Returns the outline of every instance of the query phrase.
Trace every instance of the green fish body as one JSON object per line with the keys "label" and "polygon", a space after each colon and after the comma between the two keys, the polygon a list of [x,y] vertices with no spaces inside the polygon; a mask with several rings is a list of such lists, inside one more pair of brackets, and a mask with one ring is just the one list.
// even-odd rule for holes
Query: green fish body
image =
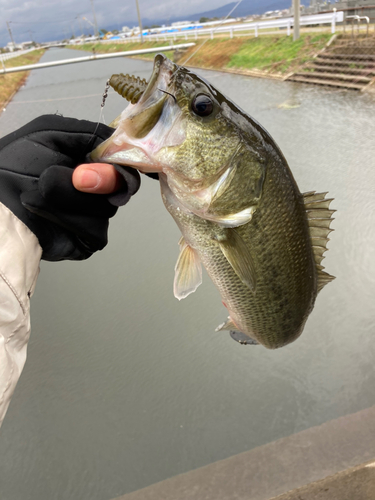
{"label": "green fish body", "polygon": [[155,57],[154,70],[150,80],[137,102],[128,106],[117,120],[117,128],[112,137],[99,146],[92,154],[92,160],[111,162],[133,166],[143,172],[158,172],[164,204],[181,230],[180,253],[175,270],[174,295],[181,300],[197,289],[202,279],[202,264],[219,291],[230,317],[216,330],[229,330],[233,338],[243,344],[261,344],[270,349],[281,347],[295,340],[301,333],[314,304],[317,294],[333,277],[323,271],[321,263],[328,239],[332,213],[325,195],[313,192],[301,194],[284,157],[276,144],[264,128],[208,83],[190,71],[171,62],[162,55]]}

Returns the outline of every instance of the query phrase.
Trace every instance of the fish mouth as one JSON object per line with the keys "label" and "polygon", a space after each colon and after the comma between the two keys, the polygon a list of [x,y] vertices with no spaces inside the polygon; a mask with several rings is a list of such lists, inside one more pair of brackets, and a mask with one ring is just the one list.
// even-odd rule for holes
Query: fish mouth
{"label": "fish mouth", "polygon": [[170,86],[173,75],[179,67],[162,54],[157,54],[154,60],[153,70],[149,81],[143,93],[135,104],[129,104],[122,113],[118,121],[118,125],[112,136],[97,147],[90,155],[90,161],[115,163],[127,166],[133,166],[143,172],[160,172],[163,168],[151,161],[151,154],[155,152],[157,137],[152,138],[148,137],[161,118],[167,100],[171,94],[167,90]]}
{"label": "fish mouth", "polygon": [[162,54],[158,54],[155,56],[153,70],[150,79],[144,92],[141,97],[139,102],[146,101],[155,90],[159,89],[166,90],[169,84],[172,75],[178,68],[176,64],[175,64]]}

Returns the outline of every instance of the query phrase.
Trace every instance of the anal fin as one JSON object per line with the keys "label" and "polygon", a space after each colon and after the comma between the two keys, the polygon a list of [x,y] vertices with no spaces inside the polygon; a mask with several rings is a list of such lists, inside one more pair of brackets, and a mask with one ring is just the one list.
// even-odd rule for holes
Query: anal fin
{"label": "anal fin", "polygon": [[230,331],[231,330],[236,328],[236,325],[235,325],[230,317],[228,317],[227,321],[224,322],[218,326],[215,330],[216,332],[226,330]]}
{"label": "anal fin", "polygon": [[245,334],[241,332],[231,330],[230,333],[231,338],[232,338],[239,343],[243,345],[259,345],[259,342]]}
{"label": "anal fin", "polygon": [[226,322],[219,325],[215,330],[216,332],[225,330],[229,330],[231,338],[232,338],[242,345],[259,345],[259,342],[247,335],[237,330],[237,327],[229,316]]}

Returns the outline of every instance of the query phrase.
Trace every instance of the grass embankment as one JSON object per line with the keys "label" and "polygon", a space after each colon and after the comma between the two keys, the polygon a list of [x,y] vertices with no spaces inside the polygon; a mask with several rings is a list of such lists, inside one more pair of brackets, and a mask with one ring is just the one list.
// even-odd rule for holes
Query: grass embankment
{"label": "grass embankment", "polygon": [[[91,43],[80,45],[70,46],[66,46],[67,48],[71,48],[79,50],[83,50],[91,52],[100,53],[110,53],[127,51],[142,50],[144,49],[161,47],[170,45],[176,43],[172,41],[146,42],[142,44],[138,42],[124,43]],[[152,53],[150,54],[144,54],[141,56],[134,56],[152,60],[155,56],[156,53]],[[173,59],[174,51],[165,51],[164,54],[169,58]]]}
{"label": "grass embankment", "polygon": [[[23,85],[27,78],[29,72],[23,71],[22,72],[18,72],[0,75],[0,112],[18,89]],[[43,49],[39,49],[21,56],[15,57],[4,62],[5,67],[8,68],[37,63],[46,50]],[[2,68],[1,64],[0,68]]]}
{"label": "grass embankment", "polygon": [[[206,40],[198,40],[195,46],[183,52],[175,61],[181,64],[189,57],[188,66],[192,66],[210,69],[239,70],[245,70],[262,72],[265,76],[278,74],[283,75],[294,70],[313,57],[316,53],[322,49],[331,37],[331,33],[307,33],[301,35],[300,39],[294,43],[292,36],[280,35],[263,35],[257,38],[253,37],[217,38]],[[146,42],[142,45],[138,42],[129,43],[87,44],[74,47],[79,50],[94,51],[98,53],[108,53],[164,46],[169,42]],[[141,58],[153,59],[154,54],[145,54]],[[165,52],[168,57],[173,58],[173,52]],[[177,43],[185,43],[185,39]]]}

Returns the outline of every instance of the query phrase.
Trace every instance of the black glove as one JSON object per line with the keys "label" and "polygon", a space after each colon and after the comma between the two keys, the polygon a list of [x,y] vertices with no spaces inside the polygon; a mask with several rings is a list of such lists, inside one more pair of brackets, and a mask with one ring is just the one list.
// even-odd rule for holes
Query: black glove
{"label": "black glove", "polygon": [[73,169],[78,165],[85,162],[86,155],[113,133],[113,129],[105,125],[82,120],[67,118],[57,115],[46,115],[38,118],[0,140],[0,201],[5,205],[36,235],[43,250],[42,258],[49,261],[86,259],[96,251],[102,249],[107,243],[108,218],[115,214],[118,206],[125,204],[140,187],[140,175],[135,169],[123,167],[117,169],[125,179],[124,187],[121,191],[110,195],[83,193],[75,189],[72,183]]}

